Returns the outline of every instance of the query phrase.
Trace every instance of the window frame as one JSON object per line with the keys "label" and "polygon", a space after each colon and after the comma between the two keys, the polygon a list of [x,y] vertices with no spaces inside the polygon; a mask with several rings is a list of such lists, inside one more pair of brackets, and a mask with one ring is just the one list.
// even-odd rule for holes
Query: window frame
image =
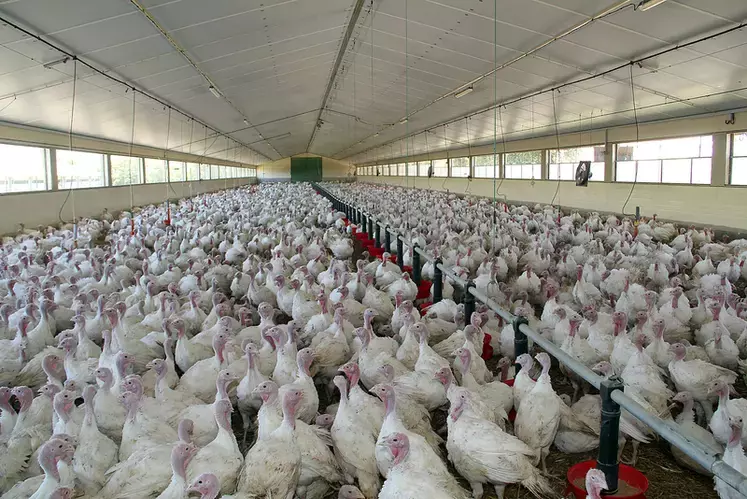
{"label": "window frame", "polygon": [[[531,150],[527,151],[517,151],[502,153],[503,173],[505,179],[518,180],[540,180],[542,177],[542,158],[543,150]],[[515,163],[508,164],[508,156],[524,154],[526,153],[538,153],[537,162]],[[514,167],[519,167],[520,172],[520,176],[514,176],[513,173]],[[531,173],[528,177],[524,175],[525,168],[529,168]],[[535,175],[538,168],[539,175]]]}
{"label": "window frame", "polygon": [[[102,188],[111,187],[111,179],[109,178],[109,155],[105,153],[101,153],[75,149],[54,149],[56,170],[56,180],[57,190],[76,190],[81,189]],[[62,178],[60,175],[60,164],[61,166],[60,156],[65,154],[79,154],[99,156],[101,161],[101,176],[103,184],[101,185],[87,185],[83,186],[65,185],[61,182]],[[32,191],[36,192],[40,191]]]}
{"label": "window frame", "polygon": [[[636,142],[623,142],[615,144],[614,156],[615,174],[614,182],[623,183],[635,183],[681,185],[692,185],[696,186],[711,185],[711,178],[713,170],[713,152],[714,134],[704,134],[660,139],[640,140]],[[668,143],[672,144],[676,141],[681,141],[687,139],[699,139],[698,150],[698,156],[660,157],[642,157],[636,158],[636,144]],[[682,162],[689,161],[689,182],[664,181],[666,163]],[[696,161],[707,160],[711,163],[707,176],[708,182],[693,182]],[[631,147],[631,159],[620,159],[620,147]],[[648,176],[652,172],[645,170],[647,176],[642,179],[640,173],[642,169],[641,163],[656,168],[654,175]],[[627,176],[621,178],[621,165],[626,169],[631,168],[634,176],[631,181]],[[704,139],[711,138],[710,155],[703,155]],[[647,154],[643,151],[642,155]],[[659,165],[654,166],[655,162]],[[625,171],[626,174],[631,172]]]}
{"label": "window frame", "polygon": [[[449,167],[448,173],[450,178],[469,178],[472,174],[472,162],[471,160],[472,156],[459,156],[450,158],[448,163]],[[454,175],[454,168],[458,168],[461,173],[465,167],[467,175]],[[455,162],[459,161],[460,162],[465,159],[467,160],[467,166],[463,165],[455,166]]]}
{"label": "window frame", "polygon": [[[559,153],[563,151],[585,149],[591,148],[593,150],[600,147],[604,150],[604,144],[591,144],[581,146],[556,148],[547,150],[548,180],[555,181],[571,181],[575,182],[575,172],[578,165],[578,161],[587,161],[580,159],[573,163],[565,161],[552,162],[553,157],[553,153]],[[597,175],[593,175],[588,181],[597,182],[606,182],[604,157],[601,161],[591,160],[592,173],[596,166],[597,170],[601,165],[601,180]],[[560,178],[552,175],[552,170],[557,164],[558,172],[562,174],[562,166],[571,166],[571,174],[570,178]]]}
{"label": "window frame", "polygon": [[[731,134],[731,138],[729,150],[729,160],[728,183],[732,186],[743,187],[747,186],[747,145],[745,148],[744,154],[740,153],[737,155],[735,151],[735,145],[738,140],[743,140],[736,137],[744,137],[744,140],[747,144],[747,131],[743,132],[736,132]],[[735,160],[739,163],[744,163],[737,166],[744,170],[744,182],[736,183],[734,182]]]}

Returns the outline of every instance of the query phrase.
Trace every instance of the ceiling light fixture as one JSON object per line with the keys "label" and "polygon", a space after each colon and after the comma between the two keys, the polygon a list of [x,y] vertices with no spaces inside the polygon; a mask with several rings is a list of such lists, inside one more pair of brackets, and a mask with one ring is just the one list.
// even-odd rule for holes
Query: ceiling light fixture
{"label": "ceiling light fixture", "polygon": [[64,64],[70,60],[70,58],[66,56],[61,59],[56,60],[50,62],[43,65],[44,68],[49,69],[60,64]]}
{"label": "ceiling light fixture", "polygon": [[408,118],[404,118],[398,122],[400,123],[398,124],[406,124],[408,122]]}
{"label": "ceiling light fixture", "polygon": [[378,137],[380,134],[381,133],[377,132],[374,134],[374,137]]}
{"label": "ceiling light fixture", "polygon": [[665,2],[667,0],[643,0],[638,4],[637,9],[644,12],[661,4]]}
{"label": "ceiling light fixture", "polygon": [[247,119],[243,119],[243,123],[248,126],[249,126],[249,123]]}
{"label": "ceiling light fixture", "polygon": [[222,96],[220,92],[213,86],[209,86],[209,90],[215,97],[220,99]]}
{"label": "ceiling light fixture", "polygon": [[458,99],[467,95],[473,91],[474,89],[472,86],[468,86],[456,92],[455,91],[454,97]]}

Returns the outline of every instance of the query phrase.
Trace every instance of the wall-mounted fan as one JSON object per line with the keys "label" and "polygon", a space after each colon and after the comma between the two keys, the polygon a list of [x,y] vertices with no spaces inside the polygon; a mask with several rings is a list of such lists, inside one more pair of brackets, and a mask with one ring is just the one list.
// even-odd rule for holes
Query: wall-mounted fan
{"label": "wall-mounted fan", "polygon": [[591,161],[580,161],[577,167],[575,178],[577,186],[587,186],[590,179],[592,175],[591,170]]}
{"label": "wall-mounted fan", "polygon": [[381,170],[382,169],[378,168],[376,170],[376,176],[380,176],[381,172]]}
{"label": "wall-mounted fan", "polygon": [[428,178],[434,177],[433,176],[434,172],[433,169],[433,165],[429,166],[427,174]]}

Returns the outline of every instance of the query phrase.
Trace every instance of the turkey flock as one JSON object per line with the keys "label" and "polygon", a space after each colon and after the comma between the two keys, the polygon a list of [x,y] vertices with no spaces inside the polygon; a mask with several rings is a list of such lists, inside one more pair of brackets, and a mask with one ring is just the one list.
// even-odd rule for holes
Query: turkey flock
{"label": "turkey flock", "polygon": [[[594,450],[599,440],[600,400],[582,380],[540,350],[514,358],[512,328],[484,306],[467,318],[456,286],[445,277],[443,300],[430,306],[410,276],[385,255],[373,261],[355,245],[354,227],[307,183],[245,187],[137,209],[69,225],[28,230],[2,240],[0,258],[0,499],[124,498],[411,499],[482,498],[486,486],[501,499],[508,484],[519,484],[537,497],[560,497],[547,478],[546,458],[550,452],[576,453]],[[682,229],[654,220],[635,226],[626,218],[560,213],[557,208],[498,205],[486,199],[355,183],[323,185],[328,191],[370,212],[406,237],[404,264],[411,267],[413,244],[443,258],[443,263],[574,357],[603,376],[621,375],[627,394],[747,475],[742,428],[747,402],[730,396],[747,358],[747,304],[739,293],[746,278],[747,240],[717,242],[711,230]],[[619,442],[632,441],[632,463],[640,446],[656,438],[651,429],[623,411]],[[592,469],[585,478],[588,497],[598,499],[606,484],[604,474]],[[568,378],[573,394],[556,393],[550,376]],[[715,488],[722,499],[742,497],[717,479]],[[673,449],[679,463],[703,474],[709,473]],[[424,264],[422,277],[433,280],[433,264]]]}

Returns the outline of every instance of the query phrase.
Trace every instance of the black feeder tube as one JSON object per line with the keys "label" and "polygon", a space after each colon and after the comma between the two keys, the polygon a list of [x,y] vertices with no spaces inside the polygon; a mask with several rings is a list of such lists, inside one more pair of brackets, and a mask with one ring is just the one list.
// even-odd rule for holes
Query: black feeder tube
{"label": "black feeder tube", "polygon": [[440,265],[442,264],[442,260],[438,257],[434,262],[433,294],[433,304],[437,303],[441,301],[443,297],[443,274]]}
{"label": "black feeder tube", "polygon": [[404,266],[404,262],[403,255],[404,251],[403,246],[403,242],[400,236],[398,234],[397,239],[397,264],[401,270]]}
{"label": "black feeder tube", "polygon": [[377,248],[381,248],[383,244],[382,238],[383,234],[382,233],[384,229],[383,228],[381,224],[377,223],[376,225],[375,236],[376,236],[375,240],[376,246]]}
{"label": "black feeder tube", "polygon": [[420,285],[421,281],[421,273],[422,269],[421,262],[421,256],[419,252],[419,248],[417,244],[412,247],[412,266],[413,270],[412,274],[412,279],[416,285]]}
{"label": "black feeder tube", "polygon": [[612,399],[612,393],[617,390],[624,391],[624,384],[618,376],[602,381],[600,388],[600,396],[602,401],[601,414],[601,420],[599,448],[596,468],[604,472],[608,486],[605,495],[612,495],[618,491],[618,473],[619,469],[618,456],[618,444],[621,410],[619,404]]}
{"label": "black feeder tube", "polygon": [[463,288],[462,293],[463,291],[462,301],[464,305],[464,309],[465,323],[469,325],[472,315],[476,309],[476,303],[475,296],[468,292],[470,287],[474,287],[474,283],[470,280]]}
{"label": "black feeder tube", "polygon": [[374,221],[372,216],[368,216],[368,231],[367,229],[369,241],[370,240],[374,239]]}
{"label": "black feeder tube", "polygon": [[[520,326],[523,324],[529,325],[527,318],[520,316],[515,316],[515,317],[512,323],[514,331],[514,348],[515,358],[523,354],[528,353],[528,339],[525,333],[520,330]],[[516,372],[521,368],[517,363]]]}
{"label": "black feeder tube", "polygon": [[389,230],[389,227],[385,227],[385,250],[386,252],[391,254],[391,234]]}
{"label": "black feeder tube", "polygon": [[364,213],[362,213],[361,229],[360,232],[366,232],[368,223],[368,218],[366,214]]}

